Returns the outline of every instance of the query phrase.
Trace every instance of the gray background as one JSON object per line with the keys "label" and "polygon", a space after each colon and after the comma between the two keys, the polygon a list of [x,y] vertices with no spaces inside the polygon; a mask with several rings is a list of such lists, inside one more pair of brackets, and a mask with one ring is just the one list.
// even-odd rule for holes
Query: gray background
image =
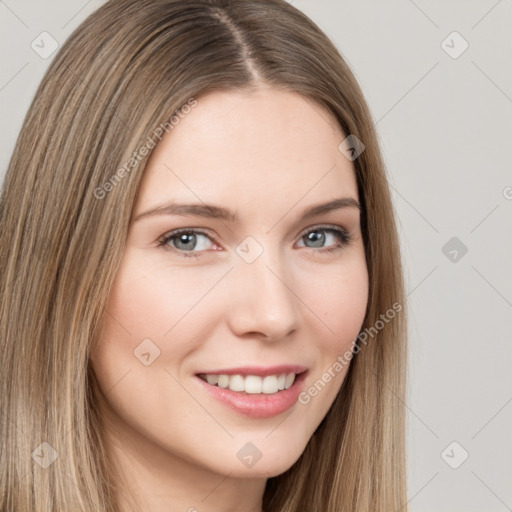
{"label": "gray background", "polygon": [[[389,0],[385,2],[353,0],[293,0],[293,4],[310,16],[332,38],[356,74],[376,122],[398,213],[410,308],[410,348],[408,400],[408,486],[411,511],[462,512],[512,510],[512,403],[511,341],[512,319],[512,180],[510,147],[512,140],[512,81],[511,0],[435,1]],[[43,59],[30,45],[45,30],[60,44],[102,1],[70,0],[64,1],[0,0],[0,21],[2,74],[0,80],[1,130],[1,171],[3,177],[27,108],[52,56]],[[460,54],[466,40],[470,47]]]}

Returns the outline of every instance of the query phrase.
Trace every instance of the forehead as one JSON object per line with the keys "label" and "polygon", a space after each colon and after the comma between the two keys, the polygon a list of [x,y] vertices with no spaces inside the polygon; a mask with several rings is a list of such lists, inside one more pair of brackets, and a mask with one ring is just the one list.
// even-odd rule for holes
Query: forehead
{"label": "forehead", "polygon": [[228,205],[241,211],[245,209],[259,210],[277,205],[290,206],[304,198],[305,203],[309,204],[344,195],[358,198],[354,166],[337,148],[345,137],[331,113],[312,101],[294,92],[265,88],[255,92],[239,91],[215,91],[197,98],[197,105],[179,117],[179,121],[169,133],[165,134],[154,150],[148,163],[141,183],[136,210],[140,211],[171,199]]}

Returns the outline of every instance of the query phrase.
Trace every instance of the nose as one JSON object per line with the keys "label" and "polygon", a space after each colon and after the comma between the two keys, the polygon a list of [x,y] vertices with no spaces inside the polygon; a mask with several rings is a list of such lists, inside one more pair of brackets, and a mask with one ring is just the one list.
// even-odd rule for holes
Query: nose
{"label": "nose", "polygon": [[258,336],[269,342],[283,339],[299,327],[299,299],[294,292],[289,269],[279,258],[271,256],[270,251],[265,250],[256,260],[251,263],[240,260],[231,274],[229,309],[228,318],[231,329],[238,336]]}

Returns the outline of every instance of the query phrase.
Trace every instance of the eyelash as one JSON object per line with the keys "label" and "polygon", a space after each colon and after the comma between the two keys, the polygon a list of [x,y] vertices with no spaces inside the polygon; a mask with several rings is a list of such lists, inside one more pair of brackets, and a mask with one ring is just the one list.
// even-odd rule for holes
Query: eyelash
{"label": "eyelash", "polygon": [[[171,251],[182,257],[192,257],[199,258],[202,251],[196,252],[184,251],[167,245],[169,241],[177,237],[181,234],[202,234],[212,241],[216,243],[216,241],[211,235],[204,231],[199,229],[186,228],[182,228],[165,235],[158,240],[158,247],[166,251]],[[328,253],[336,252],[343,249],[352,242],[352,236],[348,232],[338,226],[330,225],[324,225],[322,226],[316,226],[301,233],[299,239],[303,238],[308,234],[312,232],[319,231],[327,232],[338,236],[341,242],[339,246],[328,248],[321,248],[313,251],[315,252]]]}

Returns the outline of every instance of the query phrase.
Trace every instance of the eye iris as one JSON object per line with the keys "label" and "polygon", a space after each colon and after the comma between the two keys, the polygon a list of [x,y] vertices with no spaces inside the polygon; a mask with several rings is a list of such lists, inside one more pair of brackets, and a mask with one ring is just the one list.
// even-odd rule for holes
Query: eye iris
{"label": "eye iris", "polygon": [[[195,246],[196,239],[196,235],[191,233],[186,233],[178,235],[178,239],[177,243],[178,245],[177,249],[189,249],[193,248],[193,246]],[[188,246],[182,247],[178,246],[181,244],[185,244],[189,243],[192,241],[192,247]]]}
{"label": "eye iris", "polygon": [[320,242],[319,245],[314,245],[314,247],[322,247],[325,241],[325,233],[321,231],[315,231],[311,232],[306,236],[308,240],[314,243],[316,243]]}

